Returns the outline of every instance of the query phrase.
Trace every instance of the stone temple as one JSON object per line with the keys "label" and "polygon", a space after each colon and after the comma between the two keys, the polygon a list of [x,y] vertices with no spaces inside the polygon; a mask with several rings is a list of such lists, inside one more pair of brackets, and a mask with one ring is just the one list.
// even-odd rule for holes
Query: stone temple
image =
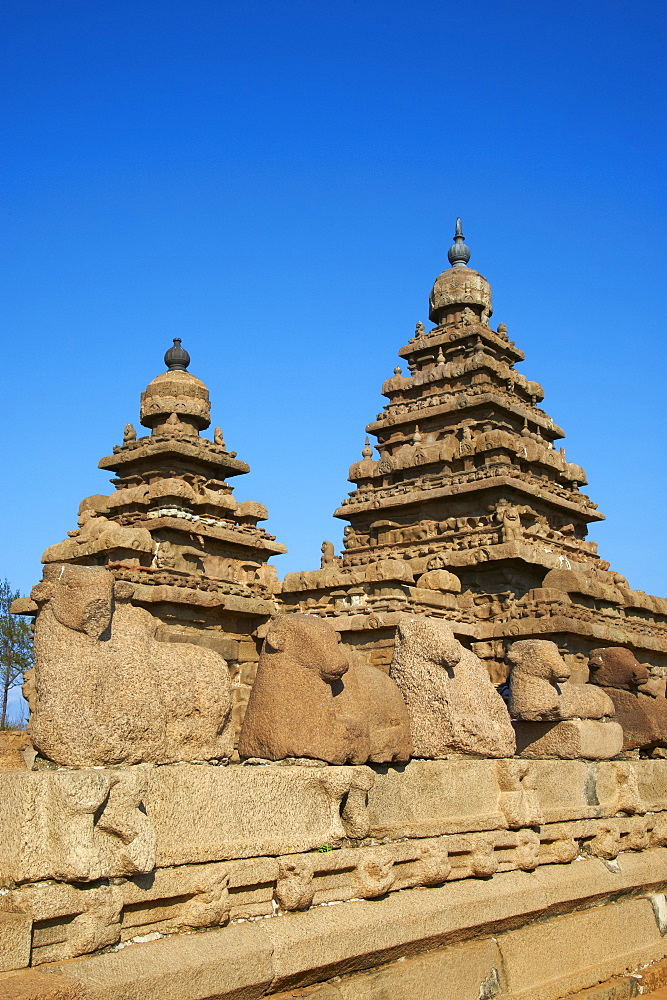
{"label": "stone temple", "polygon": [[587,539],[587,526],[603,517],[583,490],[586,474],[557,446],[565,433],[541,407],[543,390],[514,369],[523,357],[502,323],[492,328],[491,286],[475,269],[458,220],[448,268],[436,278],[430,297],[430,330],[418,323],[382,393],[387,400],[348,476],[354,488],[334,515],[346,522],[342,554],[323,541],[320,568],[279,577],[269,559],[287,550],[260,526],[268,515],[261,502],[238,502],[228,481],[248,471],[216,427],[210,440],[210,396],[177,338],[140,400],[141,437],[131,423],[100,468],[113,474],[112,491],[82,500],[77,527],[43,554],[43,579],[11,609],[34,619],[35,661],[22,688],[31,710],[27,732],[0,733],[0,996],[9,1000],[603,1000],[666,995],[667,969],[667,600],[632,590]]}
{"label": "stone temple", "polygon": [[581,488],[587,483],[584,468],[567,460],[563,449],[555,446],[565,433],[539,405],[544,395],[541,386],[514,369],[525,356],[509,337],[504,323],[493,329],[491,287],[482,275],[468,266],[470,255],[458,220],[448,268],[436,278],[429,299],[430,331],[418,323],[413,337],[398,352],[408,371],[398,366],[381,388],[388,402],[366,430],[378,440],[376,458],[367,437],[361,460],[350,467],[349,478],[355,488],[334,515],[346,521],[344,551],[339,559],[325,543],[321,571],[287,575],[281,597],[284,608],[337,616],[337,628],[376,663],[390,662],[397,616],[407,613],[447,618],[485,664],[496,684],[506,679],[505,653],[509,641],[538,636],[556,642],[574,673],[584,680],[588,653],[596,646],[623,644],[642,660],[662,668],[667,667],[667,600],[631,590],[625,578],[598,555],[596,543],[586,540],[587,525],[604,517]]}

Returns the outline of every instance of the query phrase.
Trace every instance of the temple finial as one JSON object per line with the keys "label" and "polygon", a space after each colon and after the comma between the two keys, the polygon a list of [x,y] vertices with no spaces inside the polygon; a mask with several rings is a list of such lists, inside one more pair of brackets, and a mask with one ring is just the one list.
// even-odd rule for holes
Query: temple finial
{"label": "temple finial", "polygon": [[190,355],[181,346],[181,338],[174,338],[172,347],[168,349],[164,356],[164,362],[169,371],[186,371],[190,361]]}
{"label": "temple finial", "polygon": [[365,441],[365,445],[362,451],[362,457],[366,460],[371,459],[373,454],[373,449],[370,445],[370,442],[368,436],[366,436]]}
{"label": "temple finial", "polygon": [[448,259],[452,267],[463,267],[467,266],[470,256],[470,248],[465,244],[462,229],[461,219],[457,217],[454,238],[454,243],[450,248],[448,252]]}

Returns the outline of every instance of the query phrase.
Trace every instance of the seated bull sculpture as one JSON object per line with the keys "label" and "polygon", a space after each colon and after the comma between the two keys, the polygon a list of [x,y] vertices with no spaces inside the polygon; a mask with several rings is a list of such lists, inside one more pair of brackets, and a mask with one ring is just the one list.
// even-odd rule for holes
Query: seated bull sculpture
{"label": "seated bull sculpture", "polygon": [[405,761],[411,756],[410,732],[406,708],[395,684],[380,670],[352,661],[349,654],[340,643],[340,635],[326,619],[303,614],[288,614],[272,619],[266,637],[240,735],[239,750],[240,757],[279,760],[290,758],[311,758],[334,764]]}
{"label": "seated bull sculpture", "polygon": [[587,684],[569,684],[570,670],[561,656],[555,643],[547,640],[526,639],[513,642],[506,658],[511,667],[509,682],[509,712],[515,721],[518,749],[522,756],[567,758],[608,759],[619,753],[622,746],[622,732],[618,723],[609,721],[615,712],[612,700],[601,690]]}
{"label": "seated bull sculpture", "polygon": [[479,757],[511,757],[515,750],[515,739],[509,716],[503,700],[491,683],[487,670],[477,656],[458,642],[449,623],[442,619],[422,617],[402,620],[398,625],[396,645],[390,673],[401,691],[408,707],[415,757],[435,759],[464,754]]}
{"label": "seated bull sculpture", "polygon": [[592,650],[589,657],[589,667],[591,684],[599,686],[614,703],[617,720],[623,728],[623,749],[628,750],[667,746],[667,699],[655,694],[648,689],[649,673],[645,665],[639,663],[631,651],[623,647],[607,647]]}
{"label": "seated bull sculpture", "polygon": [[31,593],[39,608],[35,624],[35,672],[26,685],[30,710],[29,734],[36,749],[46,757],[62,765],[85,766],[223,759],[233,753],[230,682],[226,663],[218,654],[188,643],[165,643],[154,639],[159,622],[146,611],[130,605],[131,585],[115,581],[111,572],[101,568],[73,565],[47,565],[43,581]]}

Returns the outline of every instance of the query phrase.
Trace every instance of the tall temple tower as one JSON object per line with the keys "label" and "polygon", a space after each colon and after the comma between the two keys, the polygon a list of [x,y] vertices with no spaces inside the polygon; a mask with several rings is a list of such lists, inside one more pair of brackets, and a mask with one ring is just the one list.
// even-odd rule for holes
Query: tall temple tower
{"label": "tall temple tower", "polygon": [[347,521],[342,558],[325,542],[320,572],[287,575],[282,598],[289,608],[337,615],[349,641],[366,650],[374,663],[386,662],[398,613],[442,615],[458,623],[457,630],[486,661],[496,681],[504,679],[505,640],[538,635],[556,640],[576,672],[590,648],[602,645],[628,644],[642,658],[656,664],[667,664],[667,601],[630,590],[626,580],[598,556],[596,543],[586,540],[588,523],[604,519],[580,487],[587,483],[583,468],[570,462],[556,444],[565,434],[539,405],[544,395],[541,386],[514,369],[525,356],[509,338],[504,324],[491,328],[491,286],[481,274],[468,266],[470,254],[458,219],[453,244],[447,255],[451,266],[436,278],[429,300],[430,331],[418,322],[413,338],[397,353],[407,363],[408,374],[399,366],[381,388],[388,403],[366,430],[377,439],[375,459],[368,437],[360,460],[350,468],[349,479],[356,487],[334,515]]}
{"label": "tall temple tower", "polygon": [[249,472],[249,466],[228,449],[217,426],[211,441],[200,434],[210,426],[210,404],[207,386],[188,371],[190,357],[177,338],[164,357],[167,370],[155,378],[141,395],[140,421],[151,433],[140,438],[131,424],[126,425],[122,444],[99,462],[99,467],[115,474],[111,496],[96,495],[81,501],[78,528],[68,533],[69,538],[48,548],[41,559],[47,564],[71,563],[103,566],[132,587],[132,602],[149,610],[162,624],[157,637],[162,640],[194,642],[217,651],[227,660],[235,690],[237,726],[249,694],[261,640],[252,634],[276,612],[275,592],[280,589],[276,571],[267,559],[287,550],[257,524],[269,516],[262,503],[236,500],[227,479]]}

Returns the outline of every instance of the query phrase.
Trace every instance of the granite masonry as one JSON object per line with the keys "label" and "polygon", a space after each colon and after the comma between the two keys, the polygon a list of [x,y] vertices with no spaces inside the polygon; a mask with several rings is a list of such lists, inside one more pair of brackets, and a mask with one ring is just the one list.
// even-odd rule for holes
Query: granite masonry
{"label": "granite masonry", "polygon": [[261,503],[236,501],[226,480],[248,471],[216,429],[209,441],[210,405],[206,385],[187,371],[190,359],[177,339],[141,399],[141,423],[151,434],[139,438],[132,424],[100,467],[114,473],[114,492],[83,500],[76,529],[44,553],[44,579],[12,609],[35,619],[35,665],[23,685],[31,712],[27,735],[0,733],[0,998],[28,1000],[555,1000],[607,983],[588,1000],[638,996],[644,984],[666,981],[667,918],[667,601],[632,590],[586,539],[587,525],[603,516],[581,490],[586,474],[553,445],[564,434],[538,405],[543,391],[513,368],[523,357],[502,324],[492,329],[490,285],[471,268],[459,220],[446,271],[437,278],[430,297],[431,330],[420,324],[399,355],[408,363],[382,386],[389,403],[366,430],[378,440],[349,471],[355,489],[335,514],[348,522],[342,555],[324,541],[319,569],[279,577],[268,560],[286,549],[258,525],[268,515]]}

